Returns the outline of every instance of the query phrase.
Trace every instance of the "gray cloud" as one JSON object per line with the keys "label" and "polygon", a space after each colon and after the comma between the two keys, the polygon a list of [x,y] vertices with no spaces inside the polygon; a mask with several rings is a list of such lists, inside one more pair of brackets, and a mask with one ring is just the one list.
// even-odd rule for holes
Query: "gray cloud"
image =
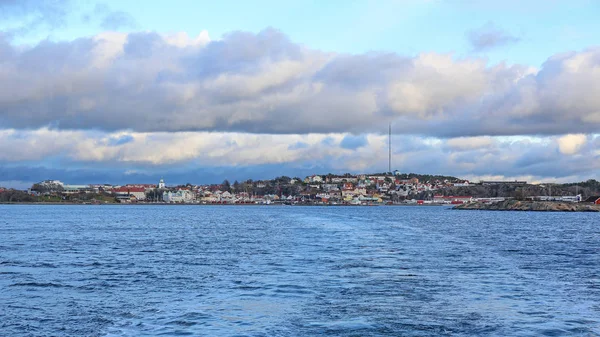
{"label": "gray cloud", "polygon": [[413,57],[375,53],[358,55],[336,54],[311,49],[294,43],[277,30],[268,29],[257,34],[234,32],[217,41],[209,41],[206,34],[193,38],[153,33],[108,33],[67,42],[44,42],[27,50],[0,40],[0,52],[3,56],[0,99],[0,126],[7,128],[36,128],[121,130],[178,132],[183,131],[228,131],[273,134],[348,132],[356,133],[386,131],[388,122],[394,122],[394,133],[449,137],[489,135],[555,135],[571,133],[595,133],[600,131],[600,98],[595,91],[600,84],[597,68],[600,63],[600,48],[551,56],[538,72],[524,66],[488,65],[481,59],[453,59],[450,55],[424,54]]}
{"label": "gray cloud", "polygon": [[467,32],[466,36],[474,51],[483,51],[510,44],[516,43],[520,41],[520,38],[516,37],[505,31],[497,27],[492,23],[487,23],[487,24],[475,30]]}

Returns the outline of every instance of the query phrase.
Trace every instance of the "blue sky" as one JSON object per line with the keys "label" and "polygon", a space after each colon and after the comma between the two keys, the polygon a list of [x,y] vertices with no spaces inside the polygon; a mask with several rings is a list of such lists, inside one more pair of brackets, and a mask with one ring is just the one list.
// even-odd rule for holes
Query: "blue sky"
{"label": "blue sky", "polygon": [[[256,33],[268,27],[273,27],[282,31],[294,41],[316,49],[355,54],[371,51],[393,52],[405,55],[413,55],[423,52],[453,53],[458,57],[476,56],[487,57],[493,64],[502,61],[539,67],[548,56],[559,52],[578,51],[599,43],[600,20],[597,19],[600,12],[600,2],[590,0],[558,1],[549,0],[509,1],[396,0],[324,1],[199,1],[193,0],[153,1],[141,7],[139,1],[124,0],[120,1],[73,1],[66,4],[68,10],[65,22],[49,30],[45,28],[22,36],[17,40],[33,43],[47,37],[54,40],[68,40],[99,33],[102,28],[81,18],[97,10],[98,6],[130,14],[133,25],[117,28],[122,31],[186,32],[193,36],[206,29],[212,38],[217,39],[231,31],[242,30]],[[464,35],[469,31],[491,23],[519,38],[521,42],[507,47],[490,50],[483,53],[473,51]]]}
{"label": "blue sky", "polygon": [[389,1],[153,1],[140,6],[140,1],[67,1],[7,0],[0,3],[0,123],[0,185],[21,187],[42,179],[59,178],[73,183],[126,182],[147,182],[163,176],[174,183],[203,182],[311,173],[381,171],[387,169],[387,124],[394,125],[394,166],[402,171],[448,174],[474,179],[527,179],[531,181],[569,181],[596,178],[600,163],[600,102],[595,88],[600,87],[600,1],[461,1],[455,0]]}

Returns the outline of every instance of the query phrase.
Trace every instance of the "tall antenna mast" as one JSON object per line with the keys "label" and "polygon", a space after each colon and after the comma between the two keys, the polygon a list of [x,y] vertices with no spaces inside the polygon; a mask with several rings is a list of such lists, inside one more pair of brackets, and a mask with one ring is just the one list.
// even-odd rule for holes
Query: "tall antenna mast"
{"label": "tall antenna mast", "polygon": [[391,140],[391,123],[389,123],[389,155],[389,159],[388,172],[392,173],[391,168],[391,159],[392,155]]}

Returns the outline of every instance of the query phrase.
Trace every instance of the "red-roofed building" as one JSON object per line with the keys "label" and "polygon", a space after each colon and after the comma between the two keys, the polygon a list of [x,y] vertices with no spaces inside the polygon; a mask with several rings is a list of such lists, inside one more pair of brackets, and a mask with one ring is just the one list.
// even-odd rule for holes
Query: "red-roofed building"
{"label": "red-roofed building", "polygon": [[134,187],[124,186],[119,188],[113,189],[113,192],[118,199],[121,198],[125,198],[133,196],[138,201],[147,199],[146,198],[146,189],[143,187]]}
{"label": "red-roofed building", "polygon": [[157,188],[155,184],[128,184],[124,186],[129,188],[133,187],[134,188],[143,188],[147,191]]}

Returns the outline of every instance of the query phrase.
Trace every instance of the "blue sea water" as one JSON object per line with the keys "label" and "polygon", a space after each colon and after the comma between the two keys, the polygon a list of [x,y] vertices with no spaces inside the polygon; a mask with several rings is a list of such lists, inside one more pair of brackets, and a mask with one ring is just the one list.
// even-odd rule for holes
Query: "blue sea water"
{"label": "blue sea water", "polygon": [[440,207],[161,206],[76,206],[0,205],[0,336],[318,336],[600,336],[600,215],[592,213],[551,213],[456,211]]}

